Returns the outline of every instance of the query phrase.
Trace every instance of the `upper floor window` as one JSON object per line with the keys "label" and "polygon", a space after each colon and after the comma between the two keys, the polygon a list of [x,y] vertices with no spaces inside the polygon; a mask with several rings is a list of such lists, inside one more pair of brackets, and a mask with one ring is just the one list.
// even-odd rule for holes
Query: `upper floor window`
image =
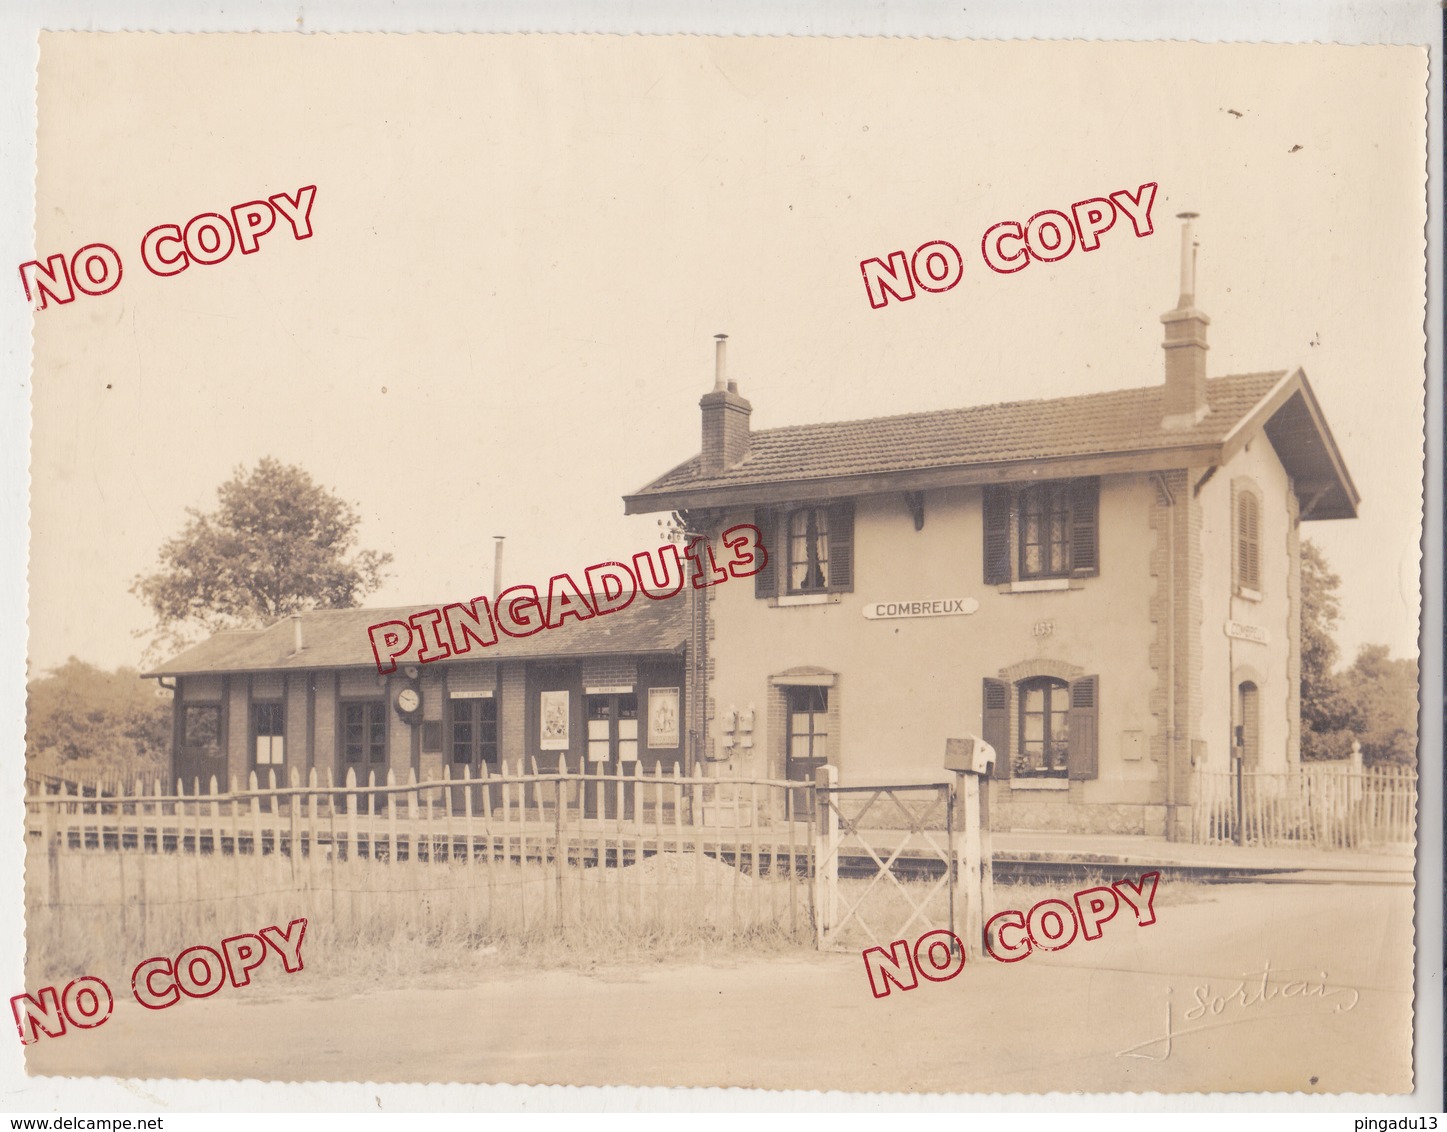
{"label": "upper floor window", "polygon": [[852,502],[828,504],[808,504],[782,510],[760,509],[755,516],[755,524],[761,532],[767,559],[764,568],[754,575],[756,598],[850,592],[853,588],[854,507]]}
{"label": "upper floor window", "polygon": [[987,585],[1029,580],[1093,576],[1099,573],[1099,481],[1097,476],[1024,485],[989,485],[984,488],[984,579]]}
{"label": "upper floor window", "polygon": [[1235,540],[1235,584],[1238,592],[1249,591],[1253,594],[1259,594],[1261,589],[1260,562],[1260,498],[1254,486],[1242,485],[1234,492],[1236,505]]}
{"label": "upper floor window", "polygon": [[828,512],[826,508],[810,507],[796,510],[790,514],[788,522],[789,554],[788,589],[790,593],[825,592],[828,586],[829,568],[828,539]]}

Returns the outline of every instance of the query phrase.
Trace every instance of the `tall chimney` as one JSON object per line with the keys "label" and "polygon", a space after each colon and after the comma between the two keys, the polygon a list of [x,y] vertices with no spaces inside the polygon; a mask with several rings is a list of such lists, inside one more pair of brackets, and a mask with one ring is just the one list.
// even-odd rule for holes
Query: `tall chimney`
{"label": "tall chimney", "polygon": [[294,612],[291,616],[294,640],[294,653],[299,653],[303,650],[304,646],[302,619],[300,612]]}
{"label": "tall chimney", "polygon": [[714,389],[701,398],[702,426],[702,450],[701,471],[702,475],[713,475],[737,464],[747,455],[749,447],[751,404],[739,394],[737,383],[727,379],[726,364],[726,334],[717,334],[716,338],[716,368]]}
{"label": "tall chimney", "polygon": [[1160,317],[1165,329],[1165,379],[1163,405],[1163,427],[1167,429],[1189,428],[1199,422],[1209,410],[1206,395],[1206,365],[1208,317],[1195,306],[1196,274],[1196,251],[1192,222],[1199,215],[1190,211],[1177,214],[1182,221],[1180,292],[1176,308]]}
{"label": "tall chimney", "polygon": [[495,605],[497,598],[501,591],[501,587],[504,542],[505,536],[493,536],[495,540],[495,549],[493,583],[493,604]]}

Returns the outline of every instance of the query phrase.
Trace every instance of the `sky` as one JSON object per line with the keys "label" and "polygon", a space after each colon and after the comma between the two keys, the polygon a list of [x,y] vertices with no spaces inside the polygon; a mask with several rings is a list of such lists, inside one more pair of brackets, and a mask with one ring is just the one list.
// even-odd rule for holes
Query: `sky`
{"label": "sky", "polygon": [[[621,497],[698,451],[699,397],[713,386],[713,334],[730,334],[730,365],[758,428],[1157,384],[1163,372],[1159,315],[1176,304],[1179,246],[1175,212],[1198,211],[1198,304],[1210,317],[1210,374],[1304,368],[1363,499],[1359,519],[1305,525],[1342,579],[1342,653],[1379,641],[1401,657],[1416,654],[1422,460],[1425,53],[1412,48],[600,37],[41,36],[35,253],[42,258],[100,241],[116,247],[125,269],[114,291],[37,311],[33,321],[30,666],[35,673],[75,655],[103,666],[138,663],[149,616],[128,585],[232,472],[267,455],[298,465],[359,508],[361,545],[393,553],[392,577],[368,605],[458,601],[490,589],[494,535],[505,534],[508,581],[538,580],[655,545],[657,516],[624,517]],[[1003,276],[986,270],[976,250],[987,227],[1155,181],[1154,234],[1138,239],[1122,219],[1093,250]],[[308,240],[280,221],[253,252],[163,278],[144,269],[138,245],[149,228],[316,185]],[[959,286],[875,311],[866,300],[859,261],[947,239],[966,257]]]}

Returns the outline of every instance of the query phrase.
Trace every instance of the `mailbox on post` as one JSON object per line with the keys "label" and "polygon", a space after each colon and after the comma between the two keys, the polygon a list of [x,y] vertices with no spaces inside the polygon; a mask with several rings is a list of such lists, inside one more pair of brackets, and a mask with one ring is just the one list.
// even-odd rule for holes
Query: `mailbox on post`
{"label": "mailbox on post", "polygon": [[992,746],[976,736],[971,735],[963,738],[947,738],[944,764],[944,768],[951,771],[986,776],[990,775],[996,760],[996,752]]}

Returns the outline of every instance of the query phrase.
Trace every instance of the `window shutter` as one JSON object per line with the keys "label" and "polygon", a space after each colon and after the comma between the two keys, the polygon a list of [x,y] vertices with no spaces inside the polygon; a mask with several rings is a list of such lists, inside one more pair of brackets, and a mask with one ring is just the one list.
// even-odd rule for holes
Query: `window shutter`
{"label": "window shutter", "polygon": [[828,536],[828,591],[833,592],[853,592],[853,558],[854,504],[850,502],[831,504],[827,510]]}
{"label": "window shutter", "polygon": [[1098,676],[1087,676],[1070,684],[1068,776],[1072,781],[1098,778]]}
{"label": "window shutter", "polygon": [[1009,742],[1009,687],[1004,681],[984,677],[983,688],[982,738],[996,750],[996,759],[992,778],[1009,779],[1011,771],[1011,752]]}
{"label": "window shutter", "polygon": [[756,598],[772,598],[778,595],[778,566],[781,556],[787,553],[787,548],[779,544],[777,516],[773,509],[760,509],[755,510],[754,525],[760,530],[767,561],[763,568],[754,575]]}
{"label": "window shutter", "polygon": [[1011,494],[1009,488],[993,485],[986,485],[983,494],[983,511],[984,583],[988,585],[1010,582],[1010,520]]}
{"label": "window shutter", "polygon": [[1244,496],[1246,520],[1247,572],[1247,587],[1260,591],[1259,542],[1259,502],[1254,493],[1248,493]]}
{"label": "window shutter", "polygon": [[1259,525],[1260,504],[1255,492],[1244,486],[1235,492],[1236,516],[1236,557],[1235,570],[1237,587],[1260,590]]}
{"label": "window shutter", "polygon": [[1231,559],[1232,576],[1231,580],[1233,591],[1244,584],[1244,559],[1242,533],[1242,502],[1241,493],[1234,480],[1231,486],[1231,526],[1233,541],[1233,551]]}
{"label": "window shutter", "polygon": [[1072,574],[1078,577],[1099,575],[1098,521],[1099,507],[1099,479],[1095,477],[1071,480],[1069,489],[1071,524],[1071,554]]}

